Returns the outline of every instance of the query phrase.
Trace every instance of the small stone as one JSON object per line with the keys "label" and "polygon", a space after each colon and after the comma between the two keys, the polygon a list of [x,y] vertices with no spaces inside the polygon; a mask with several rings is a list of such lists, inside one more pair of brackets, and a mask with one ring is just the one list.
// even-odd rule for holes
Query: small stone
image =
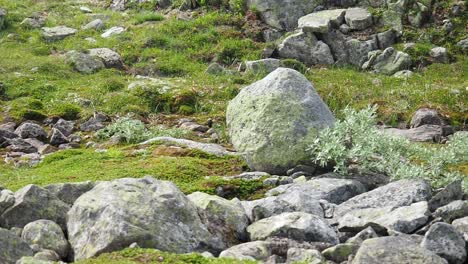
{"label": "small stone", "polygon": [[401,79],[407,79],[411,78],[414,74],[412,71],[408,70],[401,70],[403,71],[399,71],[394,74],[393,77]]}
{"label": "small stone", "polygon": [[271,72],[275,70],[281,66],[281,61],[277,59],[270,58],[266,59],[265,59],[253,61],[246,61],[245,64],[246,69],[244,70],[248,73],[252,73],[255,74],[262,73],[266,74]]}
{"label": "small stone", "polygon": [[55,128],[53,128],[51,132],[50,143],[51,145],[58,146],[62,144],[68,143],[69,142],[66,136],[59,130]]}
{"label": "small stone", "polygon": [[42,29],[42,33],[41,33],[43,37],[46,41],[51,42],[60,40],[65,39],[65,38],[76,34],[78,30],[64,26],[56,26],[58,27],[53,27],[51,28],[47,27],[43,27]]}
{"label": "small stone", "polygon": [[322,252],[322,255],[328,260],[335,261],[333,262],[339,263],[346,262],[351,255],[355,255],[358,250],[360,246],[360,245],[353,243],[345,243],[343,244],[339,244],[335,246],[328,248]]}
{"label": "small stone", "polygon": [[207,68],[205,72],[208,74],[215,75],[219,75],[224,74],[228,72],[224,67],[217,63],[211,63]]}
{"label": "small stone", "polygon": [[60,261],[60,256],[54,251],[46,249],[43,249],[34,255],[34,259],[39,260],[45,261],[56,262]]}
{"label": "small stone", "polygon": [[93,12],[90,8],[83,6],[80,7],[80,11],[82,11],[84,13],[92,13]]}
{"label": "small stone", "polygon": [[108,48],[97,48],[93,49],[89,49],[88,51],[90,56],[95,57],[96,57],[102,60],[106,67],[107,68],[113,68],[122,69],[123,67],[123,62],[121,56],[116,52]]}
{"label": "small stone", "polygon": [[449,55],[447,49],[443,47],[434,47],[436,48],[432,48],[430,52],[430,56],[433,58],[434,62],[439,63],[449,63]]}
{"label": "small stone", "polygon": [[301,263],[316,264],[320,264],[324,263],[325,260],[318,250],[311,249],[293,248],[289,248],[287,252],[287,262],[285,263]]}
{"label": "small stone", "polygon": [[117,26],[116,26],[109,29],[102,34],[101,35],[102,38],[108,38],[115,35],[119,35],[125,32],[125,28]]}
{"label": "small stone", "polygon": [[85,30],[91,29],[98,30],[102,30],[106,27],[105,26],[104,22],[100,19],[96,19],[81,27]]}
{"label": "small stone", "polygon": [[264,180],[263,181],[263,186],[277,186],[279,181],[278,178],[279,177],[271,177],[269,178],[268,178]]}
{"label": "small stone", "polygon": [[69,246],[64,234],[60,226],[52,221],[48,220],[37,220],[26,225],[23,229],[21,238],[30,245],[36,244],[42,249],[46,249],[54,251],[59,254],[61,258],[65,258],[68,254]]}

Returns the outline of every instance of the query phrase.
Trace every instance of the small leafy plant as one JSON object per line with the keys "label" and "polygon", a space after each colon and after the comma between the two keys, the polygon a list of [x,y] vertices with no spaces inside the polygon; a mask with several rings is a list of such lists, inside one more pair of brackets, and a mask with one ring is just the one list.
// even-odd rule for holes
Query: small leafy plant
{"label": "small leafy plant", "polygon": [[[310,148],[316,162],[322,166],[333,164],[336,172],[346,174],[351,172],[366,173],[382,173],[394,179],[411,178],[423,178],[432,182],[435,187],[443,186],[454,180],[466,177],[463,173],[455,171],[452,167],[468,163],[468,135],[464,133],[455,134],[446,145],[440,147],[426,144],[412,143],[405,139],[388,135],[376,126],[376,107],[370,107],[360,111],[347,108],[343,110],[343,119],[336,122],[334,127],[322,130]],[[463,187],[468,187],[466,180]]]}

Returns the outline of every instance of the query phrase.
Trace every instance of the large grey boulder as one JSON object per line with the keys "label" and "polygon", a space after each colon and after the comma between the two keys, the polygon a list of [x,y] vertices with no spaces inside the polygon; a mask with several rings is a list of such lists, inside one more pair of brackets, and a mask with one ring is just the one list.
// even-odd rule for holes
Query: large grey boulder
{"label": "large grey boulder", "polygon": [[71,183],[60,183],[48,185],[44,187],[46,189],[52,194],[64,202],[71,206],[80,196],[89,191],[97,184],[90,181],[85,182]]}
{"label": "large grey boulder", "polygon": [[67,240],[60,226],[54,222],[49,220],[37,220],[26,225],[23,229],[22,233],[21,238],[32,247],[36,245],[41,249],[51,250],[55,252],[62,258],[66,258],[68,254],[69,249],[69,245]]}
{"label": "large grey boulder", "polygon": [[105,68],[105,66],[101,59],[94,57],[93,57],[88,54],[72,50],[72,51],[67,52],[65,56],[66,58],[67,63],[71,64],[73,68],[77,71],[81,73],[87,74],[91,74],[96,72],[104,68]]}
{"label": "large grey boulder", "polygon": [[294,183],[280,186],[270,190],[265,194],[269,196],[285,197],[285,200],[293,200],[288,198],[296,194],[302,194],[307,200],[315,200],[317,201],[322,199],[335,204],[339,204],[355,196],[363,193],[367,191],[366,187],[358,181],[354,180],[334,178],[320,178],[316,179],[312,179],[303,183]]}
{"label": "large grey boulder", "polygon": [[14,233],[6,229],[0,228],[0,263],[5,264],[16,264],[16,262],[24,256],[32,256],[33,252],[29,245]]}
{"label": "large grey boulder", "polygon": [[240,242],[247,241],[248,237],[246,229],[249,224],[249,220],[239,200],[227,200],[218,196],[208,194],[199,192],[195,192],[187,196],[199,209],[202,219],[213,234],[218,235],[224,242],[228,246],[232,246]]}
{"label": "large grey boulder", "polygon": [[417,202],[430,200],[431,196],[431,187],[427,182],[420,180],[399,180],[365,193],[356,196],[337,206],[335,213],[335,217],[339,217],[344,215],[347,213],[357,209],[374,208],[389,207],[396,208],[410,205]]}
{"label": "large grey boulder", "polygon": [[372,68],[377,73],[388,75],[392,75],[399,71],[404,70],[408,70],[411,66],[412,62],[409,54],[399,51],[395,50],[392,46],[383,51],[377,50],[368,54],[368,60],[363,66],[363,68],[368,69]]}
{"label": "large grey boulder", "polygon": [[289,31],[295,29],[297,26],[297,22],[299,18],[305,15],[313,12],[315,8],[322,4],[324,2],[321,0],[247,0],[247,7],[252,9],[252,8],[259,12],[261,17],[264,22],[273,27],[277,29]]}
{"label": "large grey boulder", "polygon": [[181,253],[196,251],[211,250],[215,252],[220,251],[224,245],[211,234],[203,223],[198,213],[197,208],[173,183],[156,180],[150,177],[138,179],[127,178],[100,183],[90,191],[78,198],[69,212],[67,224],[69,240],[74,252],[75,260],[92,257],[103,253],[122,249],[135,242],[142,247],[149,248],[154,248],[165,251]]}
{"label": "large grey boulder", "polygon": [[50,220],[58,223],[65,231],[65,221],[66,215],[70,207],[48,191],[35,185],[29,185],[15,192],[15,204],[7,209],[0,217],[0,225],[7,228],[17,227],[21,228],[33,221],[43,219]]}
{"label": "large grey boulder", "polygon": [[432,225],[426,233],[422,242],[421,241],[421,246],[433,252],[446,259],[451,264],[461,264],[466,263],[467,253],[465,247],[465,241],[462,235],[452,225],[445,223],[440,222]]}
{"label": "large grey boulder", "polygon": [[378,263],[393,264],[411,263],[412,264],[425,264],[429,263],[434,264],[448,264],[445,260],[434,253],[421,247],[408,237],[404,236],[395,236],[391,237],[384,237],[368,239],[364,241],[353,259],[352,264],[374,264]]}
{"label": "large grey boulder", "polygon": [[90,56],[100,58],[104,64],[105,64],[106,68],[114,68],[121,69],[123,66],[123,62],[121,56],[116,52],[108,48],[95,48],[93,49],[89,49],[88,51]]}
{"label": "large grey boulder", "polygon": [[22,124],[15,130],[15,133],[19,136],[24,139],[29,138],[34,138],[43,140],[47,138],[47,134],[43,128],[39,125],[31,122],[26,122]]}
{"label": "large grey boulder", "polygon": [[250,169],[276,174],[280,174],[302,163],[310,163],[311,157],[307,150],[311,143],[316,137],[319,130],[334,125],[334,116],[317,93],[311,83],[300,73],[291,69],[279,68],[261,80],[241,90],[239,94],[229,103],[226,114],[227,124],[231,141],[236,149],[245,157]]}
{"label": "large grey boulder", "polygon": [[313,65],[332,65],[334,61],[332,54],[328,45],[321,41],[317,39],[313,33],[308,33],[301,30],[292,34],[287,37],[279,44],[278,49],[279,56],[282,58],[289,58],[298,60],[310,66]]}
{"label": "large grey boulder", "polygon": [[337,28],[343,23],[346,10],[344,9],[336,9],[334,10],[325,10],[317,12],[312,13],[302,17],[298,21],[298,27],[301,28],[304,32],[317,33],[325,33],[329,32],[331,28]]}
{"label": "large grey boulder", "polygon": [[346,10],[345,19],[346,23],[349,25],[352,30],[363,30],[373,25],[373,20],[372,16],[369,11],[363,8],[350,8]]}
{"label": "large grey boulder", "polygon": [[332,244],[337,244],[339,241],[338,236],[334,230],[328,224],[323,218],[310,214],[299,212],[294,212],[292,213],[285,213],[260,220],[254,223],[247,228],[247,230],[250,236],[251,240],[264,240],[271,237],[284,237],[299,241],[318,242],[324,242]]}
{"label": "large grey boulder", "polygon": [[61,40],[73,35],[77,33],[77,30],[75,29],[64,26],[59,26],[55,27],[43,27],[42,30],[42,36],[46,41],[51,42]]}

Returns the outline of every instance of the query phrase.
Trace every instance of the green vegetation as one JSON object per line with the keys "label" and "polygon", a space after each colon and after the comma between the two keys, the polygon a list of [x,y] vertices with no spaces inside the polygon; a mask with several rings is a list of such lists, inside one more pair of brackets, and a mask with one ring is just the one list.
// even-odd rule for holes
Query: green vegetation
{"label": "green vegetation", "polygon": [[177,254],[167,253],[152,249],[125,249],[125,250],[118,252],[104,254],[94,259],[90,259],[76,262],[78,264],[138,264],[142,263],[149,264],[157,263],[168,264],[182,264],[186,263],[197,264],[248,264],[253,264],[258,262],[250,261],[242,261],[230,259],[205,258],[199,254]]}
{"label": "green vegetation", "polygon": [[[395,179],[408,178],[421,178],[429,180],[435,187],[443,187],[455,180],[462,179],[467,175],[462,172],[453,170],[453,166],[468,163],[468,134],[455,134],[447,144],[442,147],[411,143],[408,140],[383,134],[383,131],[376,127],[375,108],[369,108],[358,112],[347,107],[344,111],[344,119],[337,121],[334,127],[323,130],[310,149],[316,157],[316,161],[322,166],[334,163],[335,171],[346,175],[350,170],[361,173],[382,173]],[[465,189],[468,189],[468,182],[464,181]]]}

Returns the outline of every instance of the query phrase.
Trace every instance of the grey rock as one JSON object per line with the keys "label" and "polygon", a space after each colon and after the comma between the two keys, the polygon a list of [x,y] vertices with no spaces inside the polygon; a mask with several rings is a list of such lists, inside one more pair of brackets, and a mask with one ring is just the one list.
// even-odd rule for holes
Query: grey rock
{"label": "grey rock", "polygon": [[228,247],[238,244],[241,242],[247,241],[248,237],[246,229],[249,224],[249,220],[239,200],[227,200],[218,196],[208,194],[199,192],[195,192],[187,196],[198,208],[202,215],[202,219],[209,228],[211,233],[218,235]]}
{"label": "grey rock", "polygon": [[378,49],[378,47],[377,42],[373,39],[365,41],[361,41],[357,39],[351,39],[346,41],[345,46],[348,52],[349,56],[349,63],[356,66],[360,67],[365,63],[367,59],[368,53],[377,49]]}
{"label": "grey rock", "polygon": [[336,65],[343,66],[349,64],[349,55],[347,46],[347,42],[349,38],[341,32],[337,30],[332,29],[327,33],[321,35],[321,40],[326,43],[329,47],[333,56]]}
{"label": "grey rock", "polygon": [[467,51],[468,49],[468,38],[464,38],[466,39],[463,39],[458,42],[457,41],[457,46],[464,51]]}
{"label": "grey rock", "polygon": [[368,239],[373,238],[379,237],[372,227],[367,227],[358,233],[354,236],[345,241],[347,242],[345,243],[351,243],[361,245],[362,243],[363,242]]}
{"label": "grey rock", "polygon": [[58,129],[64,136],[69,137],[73,132],[75,123],[72,121],[68,121],[63,119],[59,119],[54,125],[53,128]]}
{"label": "grey rock", "polygon": [[226,150],[225,148],[219,145],[211,143],[204,143],[183,139],[174,138],[170,137],[156,137],[139,144],[144,145],[150,144],[155,142],[159,142],[167,144],[173,144],[180,145],[186,147],[190,149],[195,149],[220,157],[233,155],[237,155],[237,153]]}
{"label": "grey rock", "polygon": [[246,72],[255,74],[260,73],[269,73],[275,70],[281,66],[281,61],[277,59],[269,58],[270,59],[265,59],[253,61],[249,61],[245,62],[246,70]]}
{"label": "grey rock", "polygon": [[225,250],[220,253],[219,258],[228,258],[240,260],[265,261],[271,256],[271,252],[270,243],[265,241],[252,241],[254,242],[249,242],[237,245]]}
{"label": "grey rock", "polygon": [[277,186],[279,182],[279,181],[278,177],[271,177],[269,178],[268,178],[264,180],[263,181],[263,186]]}
{"label": "grey rock", "polygon": [[287,259],[286,263],[288,264],[297,263],[320,264],[324,263],[325,260],[318,250],[311,249],[293,248],[289,248],[287,252]]}
{"label": "grey rock", "polygon": [[453,221],[455,219],[463,217],[468,215],[468,200],[456,200],[444,206],[440,207],[434,212],[434,216],[437,217],[441,217],[444,221],[449,222]]}
{"label": "grey rock", "polygon": [[221,65],[217,63],[211,63],[207,68],[205,72],[208,74],[214,75],[218,75],[225,74],[229,71]]}
{"label": "grey rock", "polygon": [[433,58],[434,62],[439,63],[449,63],[450,59],[449,60],[449,55],[447,49],[443,47],[434,47],[436,48],[432,48],[430,52],[430,56]]}
{"label": "grey rock", "polygon": [[371,14],[366,9],[360,8],[350,8],[346,10],[345,19],[346,23],[349,25],[352,30],[363,30],[373,25],[373,19]]}
{"label": "grey rock", "polygon": [[55,128],[53,128],[51,132],[50,143],[50,144],[54,146],[58,146],[62,144],[68,143],[69,142],[66,136],[59,130]]}
{"label": "grey rock", "polygon": [[23,229],[21,237],[23,240],[31,246],[34,245],[38,245],[42,249],[46,249],[51,250],[55,252],[62,258],[66,258],[68,254],[69,249],[69,245],[67,240],[60,226],[52,221],[48,220],[37,220],[26,225]]}
{"label": "grey rock", "polygon": [[50,261],[40,260],[33,257],[22,257],[21,259],[16,262],[16,264],[54,264],[54,263]]}
{"label": "grey rock", "polygon": [[21,257],[26,256],[32,256],[33,252],[29,246],[17,236],[12,232],[6,229],[0,228],[0,263],[5,264],[15,264]]}
{"label": "grey rock", "polygon": [[404,236],[392,236],[390,237],[372,238],[363,242],[352,262],[354,264],[373,264],[377,263],[394,264],[410,263],[413,264],[424,264],[428,263],[435,264],[448,264],[445,260],[434,253],[421,247],[410,239]]}
{"label": "grey rock", "polygon": [[96,19],[88,23],[82,27],[85,30],[94,29],[99,31],[104,29],[105,28],[105,24],[104,23],[101,19]]}
{"label": "grey rock", "polygon": [[[16,123],[14,122],[6,122],[8,123],[1,124],[0,127],[0,131],[12,132],[14,132],[16,127]],[[1,134],[0,134],[0,135],[4,136]],[[0,132],[1,133],[3,132]]]}
{"label": "grey rock", "polygon": [[75,29],[64,26],[59,26],[55,27],[43,27],[41,32],[42,36],[46,41],[51,42],[61,40],[73,35],[77,34],[77,30]]}
{"label": "grey rock", "polygon": [[67,225],[69,241],[74,251],[74,259],[78,260],[95,256],[105,252],[120,250],[135,242],[145,248],[154,248],[164,251],[180,253],[209,250],[217,253],[222,249],[223,243],[211,235],[207,228],[202,222],[196,206],[173,184],[169,182],[156,180],[150,177],[145,177],[140,179],[123,178],[109,182],[101,182],[90,191],[84,194],[77,199],[68,214]]}
{"label": "grey rock", "polygon": [[392,75],[399,71],[409,69],[411,65],[411,57],[407,54],[400,51],[396,51],[394,48],[390,47],[381,52],[379,50],[375,55],[375,59],[371,57],[373,55],[369,55],[369,61],[367,62],[374,70],[377,73],[388,75]]}
{"label": "grey rock", "polygon": [[393,77],[395,77],[401,79],[407,79],[411,78],[414,74],[412,71],[408,70],[401,70],[403,71],[399,71],[394,74],[393,73]]}
{"label": "grey rock", "polygon": [[24,27],[29,28],[33,28],[35,29],[40,28],[44,26],[46,22],[46,18],[42,16],[33,16],[31,17],[26,18],[19,24],[22,25]]}
{"label": "grey rock", "polygon": [[23,227],[27,224],[36,220],[44,219],[53,221],[57,223],[65,230],[65,217],[70,207],[61,201],[45,189],[42,188],[35,185],[29,185],[15,192],[15,204],[7,209],[0,217],[0,222],[1,226],[9,228],[16,227]]}
{"label": "grey rock", "polygon": [[333,10],[326,10],[312,13],[303,17],[299,18],[298,23],[298,27],[301,28],[304,32],[317,33],[327,33],[332,27],[337,28],[343,23],[346,10],[344,9],[337,9]]}
{"label": "grey rock", "polygon": [[434,195],[429,202],[429,210],[434,211],[438,208],[442,206],[446,205],[455,200],[461,200],[463,196],[462,184],[462,180],[458,180],[451,183]]}
{"label": "grey rock", "polygon": [[37,148],[25,140],[23,139],[17,138],[13,138],[15,139],[8,139],[7,142],[7,149],[13,152],[33,153],[37,152]]}
{"label": "grey rock", "polygon": [[15,201],[14,193],[12,191],[8,190],[1,190],[0,193],[0,215],[7,209],[12,206],[14,205]]}
{"label": "grey rock", "polygon": [[452,222],[453,227],[455,227],[459,233],[463,235],[465,242],[468,243],[468,216],[465,216],[465,217],[457,219]]}
{"label": "grey rock", "polygon": [[415,142],[438,142],[443,135],[443,129],[441,126],[433,125],[422,125],[418,127],[410,129],[404,129],[390,128],[384,129],[384,132],[391,136],[402,137]]}
{"label": "grey rock", "polygon": [[91,9],[85,6],[81,6],[80,9],[80,11],[84,12],[82,13],[87,13],[88,14],[93,12]]}
{"label": "grey rock", "polygon": [[332,54],[328,45],[321,41],[316,38],[314,34],[301,31],[295,33],[290,35],[283,40],[278,47],[279,56],[282,58],[289,58],[298,60],[304,63],[309,66],[314,65],[332,65],[334,61]]}
{"label": "grey rock", "polygon": [[250,225],[247,230],[252,240],[264,240],[270,237],[284,237],[299,241],[318,242],[324,242],[332,244],[337,244],[339,241],[336,232],[320,217],[314,215],[301,212],[293,212],[291,213],[285,213],[260,220]]}
{"label": "grey rock", "polygon": [[77,71],[81,73],[87,74],[91,74],[96,72],[106,67],[105,66],[104,64],[100,59],[93,57],[88,54],[76,51],[70,51],[66,53],[66,59],[68,63],[72,65],[73,68]]}
{"label": "grey rock", "polygon": [[291,69],[279,68],[261,80],[241,90],[239,94],[229,103],[226,115],[228,129],[233,145],[246,159],[249,166],[252,170],[262,171],[274,174],[283,174],[289,169],[297,165],[310,163],[311,156],[306,150],[320,129],[333,125],[334,121],[333,115],[317,93],[311,83],[300,73]]}
{"label": "grey rock", "polygon": [[352,243],[342,243],[344,244],[339,244],[329,248],[325,249],[322,253],[323,256],[328,260],[338,263],[346,262],[350,256],[355,255],[358,250],[360,246],[360,245]]}
{"label": "grey rock", "polygon": [[270,190],[265,194],[269,196],[287,197],[296,194],[301,194],[309,200],[313,200],[317,201],[322,199],[335,204],[339,204],[357,195],[364,193],[367,189],[359,182],[354,180],[331,178],[320,178],[318,179],[312,179],[304,183],[295,183],[278,187]]}
{"label": "grey rock", "polygon": [[60,183],[48,185],[44,187],[47,190],[53,195],[57,197],[62,201],[70,205],[71,206],[80,196],[89,191],[97,184],[90,181],[85,182],[71,183]]}
{"label": "grey rock", "polygon": [[238,175],[233,176],[225,177],[225,179],[233,179],[250,180],[259,180],[265,177],[267,177],[271,176],[270,174],[265,172],[254,171],[252,172],[245,172]]}
{"label": "grey rock", "polygon": [[43,128],[41,126],[34,123],[28,122],[26,122],[22,124],[15,130],[15,133],[19,136],[24,139],[29,138],[34,138],[38,139],[43,140],[47,138],[47,134]]}
{"label": "grey rock", "polygon": [[118,26],[114,26],[107,30],[102,34],[101,35],[102,38],[109,38],[113,36],[123,34],[121,33],[125,32],[125,28]]}
{"label": "grey rock", "polygon": [[441,126],[445,124],[444,120],[442,118],[437,111],[437,110],[426,108],[419,108],[414,114],[412,118],[410,123],[410,127],[413,128],[419,127],[423,125],[437,125]]}
{"label": "grey rock", "polygon": [[105,121],[101,121],[97,118],[93,116],[94,117],[91,117],[85,122],[80,126],[80,130],[87,132],[92,131],[97,131],[104,128],[106,126],[102,123]]}
{"label": "grey rock", "polygon": [[465,247],[465,242],[462,235],[451,225],[446,223],[434,223],[429,229],[425,235],[423,241],[421,242],[421,246],[433,252],[446,259],[451,264],[461,264],[466,263],[467,253]]}
{"label": "grey rock", "polygon": [[297,26],[297,22],[299,18],[305,15],[313,12],[315,8],[322,4],[322,1],[312,0],[287,0],[286,2],[283,0],[248,0],[246,2],[248,8],[254,8],[259,12],[262,19],[267,24],[277,29],[289,31],[295,29]]}
{"label": "grey rock", "polygon": [[391,29],[377,34],[376,35],[379,49],[385,49],[392,46],[396,42],[397,34],[395,30]]}
{"label": "grey rock", "polygon": [[339,217],[344,215],[347,213],[357,209],[389,207],[396,208],[410,205],[417,202],[430,200],[431,196],[431,187],[427,182],[420,180],[399,180],[365,193],[356,196],[338,205],[338,206],[335,212],[335,217]]}
{"label": "grey rock", "polygon": [[96,57],[102,60],[106,67],[107,68],[113,68],[122,69],[123,67],[123,62],[121,56],[116,52],[108,48],[97,48],[93,49],[89,49],[88,51],[90,56],[95,57]]}
{"label": "grey rock", "polygon": [[34,257],[35,260],[39,260],[52,262],[56,262],[60,261],[60,257],[55,251],[44,249],[35,254]]}

